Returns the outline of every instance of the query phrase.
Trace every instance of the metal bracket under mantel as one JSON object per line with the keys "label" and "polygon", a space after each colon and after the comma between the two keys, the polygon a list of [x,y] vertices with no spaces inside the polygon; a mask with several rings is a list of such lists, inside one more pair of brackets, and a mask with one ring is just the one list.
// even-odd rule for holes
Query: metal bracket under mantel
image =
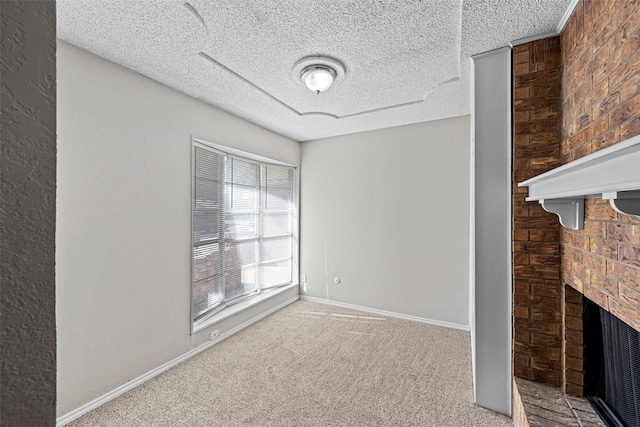
{"label": "metal bracket under mantel", "polygon": [[631,215],[640,216],[640,191],[621,191],[619,192],[606,192],[602,193],[602,199],[609,200],[611,207],[615,210],[620,213]]}
{"label": "metal bracket under mantel", "polygon": [[553,213],[557,215],[561,224],[563,226],[577,230],[582,230],[584,225],[584,198],[559,198],[557,199],[540,199],[539,202],[543,209],[548,212]]}

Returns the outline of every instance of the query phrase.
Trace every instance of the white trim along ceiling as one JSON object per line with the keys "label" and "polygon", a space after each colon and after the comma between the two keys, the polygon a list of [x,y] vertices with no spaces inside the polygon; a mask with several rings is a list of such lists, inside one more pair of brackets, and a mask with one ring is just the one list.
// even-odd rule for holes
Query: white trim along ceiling
{"label": "white trim along ceiling", "polygon": [[[464,115],[470,112],[470,56],[510,45],[514,41],[557,34],[575,4],[575,0],[294,0],[216,0],[109,0],[101,1],[57,0],[57,29],[59,38],[228,112],[295,140],[302,141]],[[331,88],[317,95],[300,83],[298,67],[310,57],[324,57],[344,67]]]}

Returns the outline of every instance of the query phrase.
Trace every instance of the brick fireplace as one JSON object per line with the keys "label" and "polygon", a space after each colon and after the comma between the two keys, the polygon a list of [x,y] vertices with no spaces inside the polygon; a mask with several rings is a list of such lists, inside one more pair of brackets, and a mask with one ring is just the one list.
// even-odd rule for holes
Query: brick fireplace
{"label": "brick fireplace", "polygon": [[582,396],[583,390],[582,296],[586,297],[640,331],[640,218],[615,212],[604,200],[585,199],[584,230],[573,230],[560,226],[556,216],[546,212],[535,202],[525,202],[527,188],[517,188],[517,183],[640,134],[640,2],[616,0],[580,0],[560,37],[539,40],[514,47],[513,52],[513,313],[513,372],[516,377],[562,388],[569,395]]}

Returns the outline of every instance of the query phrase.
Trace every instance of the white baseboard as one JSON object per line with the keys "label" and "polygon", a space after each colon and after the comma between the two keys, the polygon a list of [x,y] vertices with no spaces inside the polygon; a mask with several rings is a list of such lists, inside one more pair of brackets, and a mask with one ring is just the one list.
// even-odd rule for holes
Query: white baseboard
{"label": "white baseboard", "polygon": [[300,299],[331,305],[377,314],[392,317],[440,326],[470,332],[470,326],[457,324],[441,321],[408,315],[376,309],[340,302],[309,296],[301,295]]}
{"label": "white baseboard", "polygon": [[78,418],[92,410],[100,406],[160,374],[218,343],[273,313],[298,300],[300,296],[295,296],[277,305],[224,333],[217,338],[199,346],[180,356],[134,379],[90,402],[62,416],[56,420],[56,427],[60,427]]}

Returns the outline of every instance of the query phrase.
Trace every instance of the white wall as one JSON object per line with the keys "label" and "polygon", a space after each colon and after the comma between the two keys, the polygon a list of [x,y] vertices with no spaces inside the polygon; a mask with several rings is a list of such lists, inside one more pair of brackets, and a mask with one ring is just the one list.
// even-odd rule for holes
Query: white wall
{"label": "white wall", "polygon": [[[456,118],[348,135],[303,143],[301,173],[301,274],[307,274],[307,283],[301,286],[304,295],[469,327],[469,204],[470,192],[469,159],[470,153],[469,116]],[[342,280],[339,285],[332,281],[337,275]]]}
{"label": "white wall", "polygon": [[[209,330],[190,336],[190,136],[196,137],[295,165],[299,164],[300,144],[223,112],[59,40],[57,56],[58,174],[56,235],[58,343],[58,417],[63,415],[206,342]],[[255,309],[235,320],[229,319],[216,326],[223,334],[255,313]],[[294,289],[279,300],[298,295]]]}

